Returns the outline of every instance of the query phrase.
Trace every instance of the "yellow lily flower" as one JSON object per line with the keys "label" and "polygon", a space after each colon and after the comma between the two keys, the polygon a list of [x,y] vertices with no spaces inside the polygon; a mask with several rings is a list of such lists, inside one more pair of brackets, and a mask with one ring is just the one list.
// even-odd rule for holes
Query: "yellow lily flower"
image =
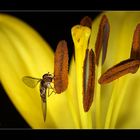
{"label": "yellow lily flower", "polygon": [[30,76],[38,78],[41,78],[43,74],[48,72],[53,73],[54,65],[54,55],[48,43],[43,40],[41,36],[28,25],[22,21],[14,17],[0,13],[0,62],[0,76],[2,85],[16,108],[27,122],[32,128],[140,128],[139,97],[139,92],[140,90],[138,84],[140,74],[139,70],[134,74],[128,74],[106,85],[99,85],[98,80],[102,73],[119,62],[129,58],[132,44],[134,30],[137,24],[140,23],[140,12],[105,12],[110,24],[110,33],[108,43],[108,47],[106,59],[103,65],[101,63],[101,56],[100,54],[99,64],[95,70],[95,91],[92,105],[88,112],[84,112],[83,105],[83,97],[82,93],[83,87],[83,67],[87,46],[95,51],[95,44],[102,14],[93,21],[91,29],[81,25],[74,26],[71,31],[73,40],[75,47],[75,59],[72,57],[69,74],[69,84],[67,90],[60,94],[51,95],[47,100],[47,117],[45,123],[44,121],[41,104],[41,100],[38,86],[37,88],[31,89],[24,84],[22,80],[22,76]]}

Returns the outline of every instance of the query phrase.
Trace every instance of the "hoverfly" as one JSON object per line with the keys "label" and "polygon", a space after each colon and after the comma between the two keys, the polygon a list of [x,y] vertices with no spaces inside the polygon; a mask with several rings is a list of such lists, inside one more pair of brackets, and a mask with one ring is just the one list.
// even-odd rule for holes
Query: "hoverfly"
{"label": "hoverfly", "polygon": [[[42,108],[43,110],[44,122],[46,118],[46,92],[47,90],[47,94],[48,98],[54,91],[55,93],[54,89],[51,85],[52,82],[54,78],[54,76],[48,72],[48,73],[43,75],[42,78],[43,79],[38,78],[34,78],[29,76],[24,76],[22,79],[25,84],[29,87],[31,88],[35,88],[38,83],[40,82],[40,94],[42,102]],[[52,90],[50,93],[50,89]]]}
{"label": "hoverfly", "polygon": [[[28,86],[32,88],[34,88],[40,81],[40,94],[42,102],[44,120],[45,122],[46,116],[46,90],[47,92],[48,98],[53,92],[59,94],[63,92],[67,89],[68,85],[68,53],[67,42],[64,40],[60,40],[62,41],[59,41],[55,52],[54,61],[54,75],[53,75],[48,72],[48,73],[43,75],[42,78],[42,79],[30,77],[31,76],[24,76],[23,78],[23,82]],[[51,85],[52,82],[54,82],[54,89]],[[50,91],[51,89],[51,93]]]}

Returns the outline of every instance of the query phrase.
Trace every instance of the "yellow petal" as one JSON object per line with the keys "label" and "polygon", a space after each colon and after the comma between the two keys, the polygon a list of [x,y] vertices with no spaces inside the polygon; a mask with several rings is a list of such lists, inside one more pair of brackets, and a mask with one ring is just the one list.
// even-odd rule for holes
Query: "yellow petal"
{"label": "yellow petal", "polygon": [[38,85],[36,88],[32,89],[26,86],[22,81],[22,77],[28,75],[26,76],[31,76],[37,78],[42,78],[42,75],[48,72],[53,73],[54,57],[53,52],[49,46],[42,38],[37,32],[28,25],[22,21],[14,17],[4,14],[0,14],[0,78],[1,82],[9,97],[17,109],[32,128],[55,128],[59,127],[62,128],[66,128],[73,127],[73,122],[68,120],[72,120],[69,112],[66,95],[64,93],[60,95],[53,95],[48,98],[47,113],[47,118],[45,124],[44,122],[42,110],[41,105],[41,100]]}

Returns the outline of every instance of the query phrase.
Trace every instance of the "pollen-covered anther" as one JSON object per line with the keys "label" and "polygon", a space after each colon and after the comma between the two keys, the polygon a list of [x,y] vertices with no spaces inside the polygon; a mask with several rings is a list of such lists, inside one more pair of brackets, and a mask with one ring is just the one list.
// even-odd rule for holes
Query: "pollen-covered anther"
{"label": "pollen-covered anther", "polygon": [[58,94],[66,90],[68,85],[68,53],[67,42],[65,40],[61,40],[58,44],[55,52],[54,61],[54,87],[57,94],[58,92]]}
{"label": "pollen-covered anther", "polygon": [[131,50],[131,54],[130,57],[132,59],[140,59],[140,25],[139,23],[136,27],[135,32],[134,30],[133,41]]}
{"label": "pollen-covered anther", "polygon": [[109,69],[104,73],[103,73],[98,81],[100,84],[104,84],[109,83],[121,77],[122,76],[123,76],[129,73],[133,73],[134,74],[138,68],[140,64],[140,60],[132,59],[129,59],[125,60],[112,67]]}
{"label": "pollen-covered anther", "polygon": [[96,61],[97,66],[99,62],[100,52],[101,52],[101,48],[103,49],[102,54],[102,65],[104,62],[106,57],[108,42],[110,30],[110,27],[109,22],[106,16],[107,15],[103,15],[100,23],[97,37],[95,45],[95,49]]}
{"label": "pollen-covered anther", "polygon": [[88,16],[86,16],[82,18],[80,22],[80,25],[89,27],[90,29],[92,26],[92,18]]}
{"label": "pollen-covered anther", "polygon": [[92,49],[91,48],[90,52],[88,48],[86,51],[84,62],[83,71],[83,107],[85,112],[89,112],[88,111],[90,108],[92,104],[94,95],[95,79],[95,58],[94,53]]}

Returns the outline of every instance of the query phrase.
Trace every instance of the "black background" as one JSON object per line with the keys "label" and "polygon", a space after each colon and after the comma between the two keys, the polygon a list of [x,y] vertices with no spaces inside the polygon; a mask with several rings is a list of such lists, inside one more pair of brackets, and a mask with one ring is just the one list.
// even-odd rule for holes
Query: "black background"
{"label": "black background", "polygon": [[[86,12],[80,11],[81,12],[71,11],[63,11],[53,10],[51,11],[39,11],[41,12],[33,11],[5,11],[2,13],[6,13],[17,17],[21,19],[27,23],[40,33],[40,34],[50,45],[53,49],[55,51],[56,46],[59,40],[65,39],[67,41],[69,49],[69,57],[71,57],[73,53],[73,42],[71,36],[71,29],[74,25],[79,24],[80,21],[83,17],[88,15],[94,19],[98,14],[99,16],[100,11],[93,11],[89,12],[85,11]],[[1,84],[0,89],[0,128],[30,128],[30,127],[24,120],[17,111],[9,99],[2,86]]]}

